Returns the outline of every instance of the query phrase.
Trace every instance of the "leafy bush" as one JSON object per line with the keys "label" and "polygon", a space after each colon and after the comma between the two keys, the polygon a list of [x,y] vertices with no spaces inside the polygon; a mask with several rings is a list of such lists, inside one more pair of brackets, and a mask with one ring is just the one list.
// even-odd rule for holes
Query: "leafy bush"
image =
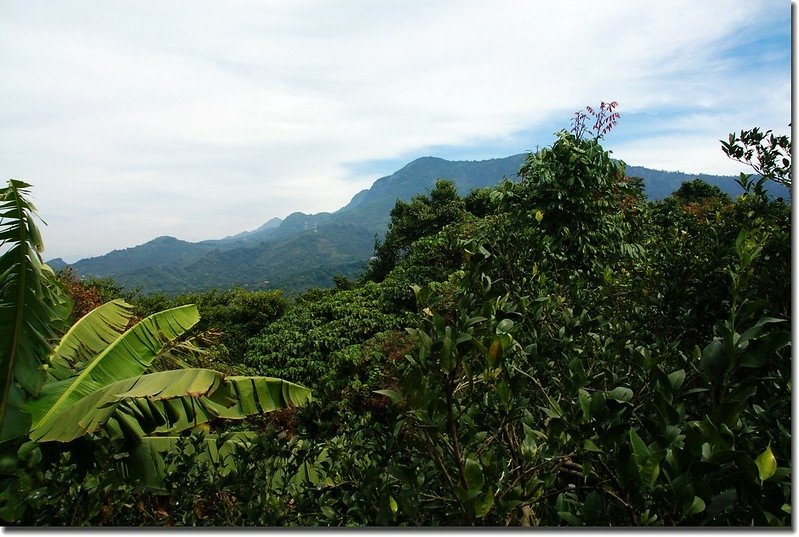
{"label": "leafy bush", "polygon": [[265,375],[279,374],[287,379],[300,379],[309,386],[316,386],[320,378],[329,370],[333,354],[355,344],[361,344],[380,332],[400,329],[413,319],[413,315],[394,302],[396,290],[389,285],[368,284],[353,290],[334,291],[318,291],[297,301],[282,318],[270,324],[259,335],[248,341],[247,365]]}

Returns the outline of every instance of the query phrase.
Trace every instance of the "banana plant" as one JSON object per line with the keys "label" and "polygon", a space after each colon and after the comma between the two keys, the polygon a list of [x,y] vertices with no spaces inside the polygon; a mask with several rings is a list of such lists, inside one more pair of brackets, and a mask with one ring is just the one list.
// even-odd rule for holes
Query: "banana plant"
{"label": "banana plant", "polygon": [[47,379],[48,360],[58,332],[66,328],[65,322],[72,304],[59,289],[53,270],[42,261],[43,241],[34,220],[35,207],[26,198],[30,185],[21,181],[10,180],[5,188],[0,189],[0,298],[0,396],[0,441],[24,435],[30,423],[29,417],[21,409],[26,399],[38,395]]}
{"label": "banana plant", "polygon": [[146,374],[155,358],[199,322],[199,312],[193,304],[156,312],[126,330],[132,316],[132,306],[119,299],[96,308],[66,331],[71,305],[50,268],[42,262],[43,243],[33,219],[35,208],[26,198],[30,184],[12,180],[0,193],[0,374],[3,390],[0,402],[0,442],[26,436],[35,442],[68,442],[93,433],[125,440],[135,456],[133,461],[150,466],[138,474],[149,476],[147,484],[156,485],[163,474],[162,453],[177,444],[180,433],[218,419],[239,420],[253,414],[304,404],[311,398],[309,389],[277,378],[230,376],[208,369],[184,369]]}
{"label": "banana plant", "polygon": [[181,336],[199,321],[199,313],[195,305],[182,306],[158,312],[142,320],[129,330],[113,339],[98,337],[93,341],[89,338],[93,334],[113,335],[114,329],[125,316],[121,309],[131,307],[120,301],[116,317],[107,321],[99,313],[91,312],[77,323],[74,331],[66,335],[56,348],[59,352],[57,364],[58,370],[54,377],[63,376],[69,365],[69,356],[85,355],[90,344],[99,351],[96,355],[87,357],[81,364],[83,369],[73,369],[72,374],[62,380],[54,380],[45,384],[38,396],[28,402],[23,409],[32,415],[31,432],[35,431],[48,422],[59,419],[60,413],[74,405],[80,400],[113,383],[126,379],[131,379],[143,375],[154,359],[169,343]]}

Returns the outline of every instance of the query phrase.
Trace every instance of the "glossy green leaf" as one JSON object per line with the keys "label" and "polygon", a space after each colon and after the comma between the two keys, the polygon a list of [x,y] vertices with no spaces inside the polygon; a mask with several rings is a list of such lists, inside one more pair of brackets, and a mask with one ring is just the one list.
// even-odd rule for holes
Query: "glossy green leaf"
{"label": "glossy green leaf", "polygon": [[511,319],[504,319],[499,322],[496,331],[497,334],[510,332],[514,324]]}
{"label": "glossy green leaf", "polygon": [[601,497],[597,491],[593,490],[587,496],[583,506],[584,517],[591,521],[599,521],[604,514],[604,505]]}
{"label": "glossy green leaf", "polygon": [[621,402],[628,402],[632,400],[633,396],[633,392],[631,389],[624,387],[617,387],[610,391],[606,392],[606,398],[611,400],[615,400]]}
{"label": "glossy green leaf", "polygon": [[688,514],[696,514],[700,513],[705,510],[706,506],[705,502],[699,496],[695,496],[688,510]]}
{"label": "glossy green leaf", "polygon": [[760,479],[764,481],[773,476],[777,469],[777,464],[776,459],[773,454],[769,444],[764,452],[759,455],[755,460],[755,463],[758,469]]}
{"label": "glossy green leaf", "polygon": [[672,390],[676,391],[680,389],[684,382],[686,377],[686,373],[684,369],[680,369],[669,374],[668,377]]}
{"label": "glossy green leaf", "polygon": [[660,473],[660,458],[653,453],[647,459],[640,469],[640,475],[646,485],[650,487],[654,485]]}

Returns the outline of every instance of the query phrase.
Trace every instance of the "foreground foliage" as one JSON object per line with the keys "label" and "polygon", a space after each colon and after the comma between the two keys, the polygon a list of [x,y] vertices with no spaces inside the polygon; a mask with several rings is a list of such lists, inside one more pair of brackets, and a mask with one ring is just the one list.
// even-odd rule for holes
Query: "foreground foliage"
{"label": "foreground foliage", "polygon": [[120,455],[129,459],[118,463],[117,482],[131,480],[135,485],[160,488],[168,468],[161,456],[177,443],[182,432],[205,426],[217,419],[241,420],[247,416],[307,403],[310,397],[309,389],[276,378],[227,376],[214,370],[191,368],[145,374],[155,359],[200,320],[196,306],[186,305],[154,313],[130,326],[134,307],[118,299],[89,311],[53,345],[57,329],[66,325],[70,303],[52,271],[40,260],[41,240],[32,219],[34,207],[26,201],[28,184],[12,180],[0,193],[3,204],[4,241],[11,244],[0,260],[7,269],[0,276],[0,305],[3,316],[3,337],[11,342],[3,351],[5,385],[0,410],[3,420],[0,432],[0,476],[0,517],[11,522],[24,515],[31,478],[27,471],[42,459],[40,444],[53,441],[68,444],[88,436],[93,440],[116,443]]}

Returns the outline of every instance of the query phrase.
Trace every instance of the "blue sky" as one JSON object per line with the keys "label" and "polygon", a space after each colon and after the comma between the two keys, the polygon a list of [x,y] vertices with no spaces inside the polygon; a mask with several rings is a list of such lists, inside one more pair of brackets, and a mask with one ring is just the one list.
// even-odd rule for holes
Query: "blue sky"
{"label": "blue sky", "polygon": [[718,141],[732,131],[756,126],[787,133],[791,112],[790,2],[770,0],[663,0],[655,3],[626,0],[525,1],[415,0],[393,3],[362,0],[226,1],[197,0],[151,1],[32,0],[0,4],[0,167],[8,177],[30,181],[42,217],[47,258],[62,257],[71,261],[142,243],[162,234],[194,241],[233,234],[295,211],[314,212],[337,210],[362,189],[421,155],[470,160],[501,157],[548,145],[577,109],[616,99],[622,119],[604,144],[629,164],[676,171],[733,174],[744,170],[721,153]]}

